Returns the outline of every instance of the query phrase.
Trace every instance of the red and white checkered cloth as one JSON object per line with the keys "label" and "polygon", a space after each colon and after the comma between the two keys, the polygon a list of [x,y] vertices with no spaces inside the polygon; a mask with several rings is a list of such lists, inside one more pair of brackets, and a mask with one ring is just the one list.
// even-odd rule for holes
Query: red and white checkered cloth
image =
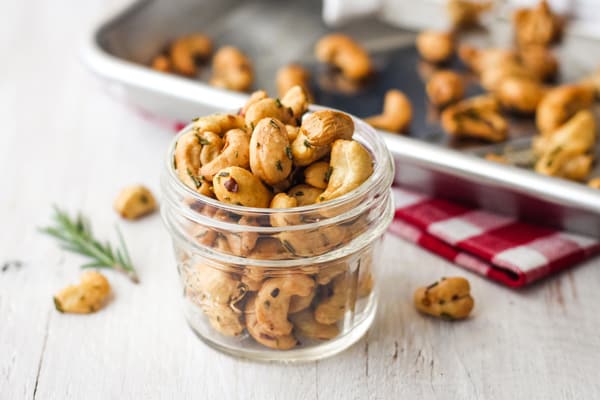
{"label": "red and white checkered cloth", "polygon": [[430,197],[395,187],[393,191],[396,209],[395,218],[389,229],[393,233],[428,250],[437,254],[462,267],[511,287],[520,287],[531,283],[562,269],[569,267],[600,252],[600,241],[591,238],[532,225],[480,210],[469,209],[447,201]]}

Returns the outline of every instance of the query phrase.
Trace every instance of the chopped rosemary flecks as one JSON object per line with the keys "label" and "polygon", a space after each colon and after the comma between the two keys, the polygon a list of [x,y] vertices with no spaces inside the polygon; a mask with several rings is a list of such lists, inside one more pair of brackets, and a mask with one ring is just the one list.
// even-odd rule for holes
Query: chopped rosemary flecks
{"label": "chopped rosemary flecks", "polygon": [[190,178],[193,182],[194,184],[197,189],[201,187],[202,185],[202,177],[198,177],[193,174],[190,170],[191,169],[187,169],[187,173]]}
{"label": "chopped rosemary flecks", "polygon": [[270,119],[269,124],[276,129],[279,129],[279,125],[276,123],[274,119]]}
{"label": "chopped rosemary flecks", "polygon": [[293,155],[291,149],[291,147],[290,146],[286,146],[285,150],[287,157],[291,160],[293,160]]}
{"label": "chopped rosemary flecks", "polygon": [[275,101],[276,106],[279,108],[283,107],[282,106],[282,104],[279,98],[276,98]]}
{"label": "chopped rosemary flecks", "polygon": [[251,130],[254,130],[255,126],[253,122],[250,122],[250,126]]}
{"label": "chopped rosemary flecks", "polygon": [[209,141],[203,137],[196,133],[197,134],[195,134],[198,140],[201,145],[210,145],[210,141]]}
{"label": "chopped rosemary flecks", "polygon": [[199,117],[194,117],[196,118],[192,118],[192,122],[195,122],[199,120],[201,118]]}
{"label": "chopped rosemary flecks", "polygon": [[293,254],[295,253],[295,249],[287,240],[283,240],[282,243],[283,247],[288,251]]}
{"label": "chopped rosemary flecks", "polygon": [[283,171],[283,167],[281,161],[279,160],[277,160],[275,164],[278,171]]}
{"label": "chopped rosemary flecks", "polygon": [[309,148],[313,147],[312,146],[308,140],[306,139],[305,138],[304,143],[303,141],[305,147]]}
{"label": "chopped rosemary flecks", "polygon": [[437,281],[433,283],[426,287],[426,290],[428,290],[438,285],[439,281],[438,283]]}
{"label": "chopped rosemary flecks", "polygon": [[324,178],[325,182],[329,182],[331,175],[333,171],[333,167],[330,166],[326,172]]}
{"label": "chopped rosemary flecks", "polygon": [[219,173],[218,176],[223,177],[228,177],[230,175],[229,172],[225,171],[223,171]]}
{"label": "chopped rosemary flecks", "polygon": [[56,207],[54,216],[55,226],[51,226],[39,229],[40,231],[57,239],[64,250],[80,254],[92,260],[89,263],[82,265],[81,268],[103,268],[112,269],[125,274],[135,283],[139,283],[139,278],[133,266],[126,246],[120,230],[116,227],[119,240],[119,248],[113,249],[112,245],[108,242],[102,243],[93,237],[89,221],[80,214],[75,219],[71,219],[67,213]]}
{"label": "chopped rosemary flecks", "polygon": [[236,159],[237,157],[238,159],[239,154],[240,153],[236,150],[234,154]]}
{"label": "chopped rosemary flecks", "polygon": [[293,195],[298,196],[304,196],[304,192],[302,191],[298,191]]}

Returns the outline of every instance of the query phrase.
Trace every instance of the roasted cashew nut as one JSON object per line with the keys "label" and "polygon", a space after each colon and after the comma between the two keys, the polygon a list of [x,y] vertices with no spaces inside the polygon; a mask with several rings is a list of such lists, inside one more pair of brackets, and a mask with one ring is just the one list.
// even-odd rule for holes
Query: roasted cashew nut
{"label": "roasted cashew nut", "polygon": [[292,154],[286,128],[279,120],[272,118],[264,118],[258,122],[253,132],[250,142],[250,148],[249,155],[250,167],[255,176],[270,185],[274,185],[285,180],[289,175],[292,169]]}
{"label": "roasted cashew nut", "polygon": [[278,99],[266,98],[257,101],[250,105],[249,106],[244,116],[246,123],[253,131],[261,119],[270,118],[275,119],[282,122],[284,124],[295,124],[293,109],[288,106],[286,106]]}
{"label": "roasted cashew nut", "polygon": [[284,97],[287,92],[294,86],[300,86],[304,91],[309,99],[311,98],[309,87],[310,87],[310,72],[305,68],[298,64],[289,64],[282,67],[277,71],[276,82],[277,89],[280,97]]}
{"label": "roasted cashew nut", "polygon": [[[231,253],[237,256],[247,257],[251,253],[255,246],[259,236],[258,232],[248,231],[244,231],[240,232],[229,232],[225,233],[221,232],[221,235],[224,235]],[[247,226],[258,226],[258,224],[253,217],[243,216],[237,221],[238,225]]]}
{"label": "roasted cashew nut", "polygon": [[203,264],[197,264],[189,273],[187,277],[187,288],[195,295],[199,296],[201,304],[208,306],[215,304],[226,305],[231,305],[236,303],[242,299],[246,292],[246,287],[237,279],[231,274],[215,267]]}
{"label": "roasted cashew nut", "polygon": [[288,108],[292,110],[293,117],[293,121],[296,125],[300,125],[302,116],[308,110],[309,102],[309,97],[303,86],[297,85],[290,88],[284,95],[281,99],[283,106]]}
{"label": "roasted cashew nut", "polygon": [[445,70],[434,73],[427,83],[426,86],[426,91],[430,101],[434,106],[442,107],[460,100],[464,97],[465,87],[462,77],[454,71]]}
{"label": "roasted cashew nut", "polygon": [[550,135],[558,128],[574,116],[578,111],[589,108],[592,104],[594,99],[594,91],[589,85],[573,85],[563,85],[552,89],[543,97],[538,106],[536,114],[536,126],[543,135]]}
{"label": "roasted cashew nut", "polygon": [[299,133],[300,129],[299,127],[292,125],[286,124],[286,129],[288,134],[288,138],[291,144],[295,139],[296,139]]}
{"label": "roasted cashew nut", "polygon": [[439,281],[425,287],[418,288],[414,294],[414,303],[418,311],[437,317],[453,320],[466,318],[474,307],[474,301],[470,294],[470,286],[468,281],[461,277],[451,277],[449,278],[443,278]]}
{"label": "roasted cashew nut", "polygon": [[536,81],[529,79],[524,79],[513,77],[509,77],[504,79],[500,82],[496,91],[496,95],[502,106],[507,109],[525,114],[531,114],[535,112],[545,93],[543,87]]}
{"label": "roasted cashew nut", "polygon": [[304,174],[305,182],[309,185],[315,188],[320,189],[325,189],[327,186],[331,172],[330,166],[328,162],[323,161],[319,161],[314,163],[310,165],[304,170]]}
{"label": "roasted cashew nut", "polygon": [[201,165],[201,158],[202,144],[204,140],[201,135],[194,131],[190,131],[181,136],[177,142],[174,155],[174,164],[179,178],[185,185],[202,194],[210,196],[211,192],[210,186],[210,182],[205,181],[199,173]]}
{"label": "roasted cashew nut", "polygon": [[499,112],[498,102],[493,98],[485,96],[481,96],[464,100],[445,109],[442,113],[441,118],[442,126],[448,135],[457,136],[461,136],[482,139],[494,142],[502,141],[506,139],[508,131],[508,124],[506,120]]}
{"label": "roasted cashew nut", "polygon": [[333,279],[343,273],[348,272],[349,268],[348,264],[345,262],[336,263],[327,265],[321,267],[316,277],[316,282],[320,285],[326,285],[330,283]]}
{"label": "roasted cashew nut", "polygon": [[297,335],[306,337],[317,340],[327,340],[332,339],[339,335],[340,332],[338,327],[334,324],[323,324],[316,321],[312,311],[310,310],[306,310],[289,316],[294,326],[294,331]]}
{"label": "roasted cashew nut", "polygon": [[208,36],[201,34],[192,34],[182,37],[174,41],[170,48],[170,59],[173,70],[180,74],[188,76],[195,76],[197,73],[197,67],[196,65],[198,60],[205,60],[209,58],[213,50],[212,40]]}
{"label": "roasted cashew nut", "polygon": [[230,305],[220,304],[214,304],[202,307],[212,327],[220,333],[227,336],[238,336],[244,331],[244,325],[241,321],[241,311],[234,310]]}
{"label": "roasted cashew nut", "polygon": [[330,165],[332,169],[327,187],[319,198],[319,202],[331,200],[341,196],[355,189],[367,180],[371,175],[373,171],[372,159],[368,151],[359,143],[353,140],[338,140],[334,142],[332,147]]}
{"label": "roasted cashew nut", "polygon": [[320,323],[329,325],[343,319],[346,309],[352,309],[354,306],[356,295],[355,279],[348,274],[342,274],[333,279],[331,289],[331,295],[322,300],[317,305],[315,309],[315,320]]}
{"label": "roasted cashew nut", "polygon": [[339,246],[347,240],[349,234],[344,226],[330,225],[321,228],[299,232],[292,232],[288,231],[279,233],[277,236],[283,245],[289,253],[297,257],[307,257],[324,254],[329,251]]}
{"label": "roasted cashew nut", "polygon": [[315,54],[317,59],[322,62],[331,64],[340,69],[343,75],[352,80],[360,80],[366,78],[372,71],[371,61],[368,54],[363,47],[347,35],[335,33],[321,38],[317,43],[315,47]]}
{"label": "roasted cashew nut", "polygon": [[264,186],[260,179],[244,168],[234,166],[225,168],[217,173],[213,179],[213,188],[215,195],[221,202],[249,207],[267,208],[273,194]]}
{"label": "roasted cashew nut", "polygon": [[287,194],[295,199],[298,207],[314,204],[316,203],[323,192],[323,190],[306,184],[300,184],[293,187],[288,190]]}
{"label": "roasted cashew nut", "polygon": [[200,173],[206,180],[212,180],[219,171],[227,167],[234,166],[245,168],[249,168],[249,148],[250,136],[245,130],[239,129],[231,129],[224,136],[224,143],[218,154],[209,162],[201,167]]}
{"label": "roasted cashew nut", "polygon": [[253,250],[248,257],[252,259],[273,260],[284,259],[289,258],[290,254],[278,239],[274,237],[260,237],[257,242]]}
{"label": "roasted cashew nut", "polygon": [[314,289],[316,282],[306,275],[289,275],[284,277],[271,278],[265,281],[257,294],[256,301],[256,318],[263,328],[264,332],[276,336],[287,335],[291,333],[293,326],[287,319],[289,311],[290,301],[292,296],[309,296]]}
{"label": "roasted cashew nut", "polygon": [[62,313],[74,313],[85,314],[94,312],[100,309],[104,304],[109,295],[111,290],[109,282],[103,275],[96,271],[85,271],[81,276],[80,285],[70,285],[63,289],[54,296],[54,303],[57,310]]}
{"label": "roasted cashew nut", "polygon": [[316,294],[316,288],[307,296],[292,296],[290,300],[289,310],[289,314],[293,314],[299,312],[308,308],[311,304]]}
{"label": "roasted cashew nut", "polygon": [[210,80],[210,84],[214,86],[236,91],[246,91],[252,86],[254,79],[254,75],[251,61],[243,52],[236,48],[231,46],[225,46],[218,50],[213,59],[213,74]]}
{"label": "roasted cashew nut", "polygon": [[[279,209],[288,209],[293,208],[299,206],[296,198],[289,196],[285,193],[277,193],[271,201],[270,208]],[[286,213],[279,214],[272,214],[270,217],[270,222],[272,226],[277,227],[282,227],[292,225],[296,225],[300,223],[300,218],[296,215],[286,215]]]}
{"label": "roasted cashew nut", "polygon": [[432,63],[442,63],[448,61],[454,53],[455,48],[454,41],[454,35],[450,32],[443,32],[428,30],[429,31],[424,31],[419,34],[416,39],[416,47],[421,57],[425,60]]}
{"label": "roasted cashew nut", "polygon": [[157,207],[156,201],[149,189],[141,185],[135,185],[124,188],[115,199],[114,208],[124,219],[138,219],[155,211]]}
{"label": "roasted cashew nut", "polygon": [[294,164],[298,166],[305,166],[311,164],[327,155],[331,149],[331,145],[316,146],[311,144],[305,134],[300,130],[291,144],[291,148]]}
{"label": "roasted cashew nut", "polygon": [[344,113],[330,110],[324,110],[315,112],[311,114],[302,121],[301,130],[311,146],[322,146],[330,144],[339,139],[351,139],[354,132],[354,124],[351,117]]}
{"label": "roasted cashew nut", "polygon": [[263,325],[257,320],[256,305],[256,297],[252,296],[248,300],[245,307],[245,313],[246,327],[250,335],[259,343],[267,347],[278,350],[288,350],[296,346],[298,343],[297,339],[292,334],[280,335],[273,335],[265,331]]}
{"label": "roasted cashew nut", "polygon": [[221,136],[230,130],[235,129],[245,129],[245,121],[243,117],[239,115],[229,114],[222,114],[218,113],[202,117],[196,118],[193,121],[193,128],[196,133],[211,132]]}
{"label": "roasted cashew nut", "polygon": [[223,138],[221,136],[209,131],[206,131],[200,134],[202,145],[202,149],[200,155],[200,161],[202,166],[203,166],[213,161],[219,154],[222,151],[224,144]]}
{"label": "roasted cashew nut", "polygon": [[246,114],[248,109],[254,104],[261,100],[265,99],[269,98],[268,97],[267,93],[263,90],[259,90],[252,93],[240,111],[240,116],[245,116]]}
{"label": "roasted cashew nut", "polygon": [[384,99],[383,110],[382,114],[365,118],[365,122],[378,129],[382,129],[391,132],[403,132],[407,130],[412,120],[413,111],[411,102],[403,92],[393,89],[386,92]]}

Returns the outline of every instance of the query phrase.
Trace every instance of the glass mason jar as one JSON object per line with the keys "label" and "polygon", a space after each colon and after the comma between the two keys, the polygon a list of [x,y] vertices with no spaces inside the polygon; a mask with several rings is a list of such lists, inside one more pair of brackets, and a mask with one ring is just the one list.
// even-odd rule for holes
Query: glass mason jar
{"label": "glass mason jar", "polygon": [[354,139],[360,142],[372,155],[374,162],[373,173],[361,186],[342,196],[327,202],[286,209],[252,208],[223,203],[195,192],[180,181],[174,167],[173,158],[175,146],[179,137],[190,130],[191,126],[184,128],[173,141],[169,149],[161,184],[163,197],[161,213],[172,238],[183,291],[185,314],[190,326],[203,341],[224,352],[251,359],[292,361],[320,359],[342,351],[361,338],[373,321],[377,306],[376,270],[380,260],[382,237],[393,217],[393,207],[390,188],[394,173],[392,157],[379,136],[370,126],[354,117],[355,128]]}

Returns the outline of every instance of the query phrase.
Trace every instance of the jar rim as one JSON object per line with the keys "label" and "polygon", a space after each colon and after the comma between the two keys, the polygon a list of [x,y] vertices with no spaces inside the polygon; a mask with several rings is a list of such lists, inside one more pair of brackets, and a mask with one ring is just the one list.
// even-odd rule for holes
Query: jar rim
{"label": "jar rim", "polygon": [[[354,133],[359,133],[358,137],[352,137],[366,147],[373,157],[373,172],[369,178],[359,186],[351,191],[339,197],[325,202],[283,209],[250,207],[222,202],[197,192],[183,183],[177,174],[173,160],[176,145],[180,137],[189,132],[193,126],[192,122],[179,131],[168,147],[166,159],[166,169],[169,180],[175,184],[176,190],[185,192],[185,195],[196,201],[233,213],[248,214],[254,213],[263,215],[293,213],[310,213],[327,208],[334,208],[342,206],[356,198],[375,189],[381,181],[385,180],[387,175],[391,185],[393,178],[394,165],[391,155],[384,142],[370,125],[351,114],[345,113],[351,117],[354,123],[355,129]],[[324,110],[336,110],[328,107],[311,105],[308,112]],[[392,173],[388,175],[390,169]]]}

